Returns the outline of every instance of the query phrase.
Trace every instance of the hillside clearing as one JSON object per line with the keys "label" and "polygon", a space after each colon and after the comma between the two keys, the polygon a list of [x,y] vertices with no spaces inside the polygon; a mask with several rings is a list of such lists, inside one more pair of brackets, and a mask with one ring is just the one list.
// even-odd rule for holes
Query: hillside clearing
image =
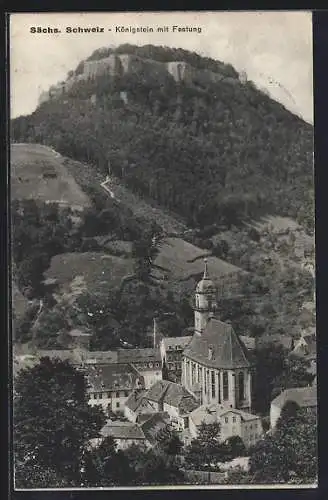
{"label": "hillside clearing", "polygon": [[81,189],[74,179],[63,164],[63,159],[59,154],[47,147],[37,144],[12,144],[11,149],[11,191],[13,199],[28,199],[39,200],[48,203],[57,203],[61,205],[68,206],[76,210],[80,210],[91,205],[89,198]]}
{"label": "hillside clearing", "polygon": [[119,287],[123,278],[132,272],[133,268],[133,264],[132,259],[124,259],[119,257],[107,255],[99,252],[86,252],[84,253],[68,253],[57,255],[52,258],[50,267],[45,273],[45,278],[57,280],[61,293],[66,294],[75,294],[87,290],[93,294],[109,294],[114,287]]}

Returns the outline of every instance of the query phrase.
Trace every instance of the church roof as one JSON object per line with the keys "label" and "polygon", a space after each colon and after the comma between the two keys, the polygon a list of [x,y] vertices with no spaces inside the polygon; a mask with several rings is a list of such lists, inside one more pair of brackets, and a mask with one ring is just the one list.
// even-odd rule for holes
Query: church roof
{"label": "church roof", "polygon": [[231,325],[223,322],[215,318],[210,318],[202,335],[195,334],[189,345],[185,348],[184,353],[185,356],[208,367],[220,369],[231,369],[249,367],[251,363],[246,349],[234,331]]}

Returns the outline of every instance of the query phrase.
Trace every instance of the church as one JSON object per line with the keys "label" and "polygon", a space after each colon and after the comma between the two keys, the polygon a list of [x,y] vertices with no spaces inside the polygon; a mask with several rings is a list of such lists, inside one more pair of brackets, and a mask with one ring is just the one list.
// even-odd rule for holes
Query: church
{"label": "church", "polygon": [[234,331],[230,324],[220,321],[215,315],[217,304],[217,290],[209,276],[206,258],[203,278],[197,285],[194,300],[194,334],[190,342],[183,351],[182,360],[182,375],[181,382],[184,387],[196,395],[202,405],[221,404],[227,407],[243,410],[247,412],[251,412],[252,364],[247,349]]}

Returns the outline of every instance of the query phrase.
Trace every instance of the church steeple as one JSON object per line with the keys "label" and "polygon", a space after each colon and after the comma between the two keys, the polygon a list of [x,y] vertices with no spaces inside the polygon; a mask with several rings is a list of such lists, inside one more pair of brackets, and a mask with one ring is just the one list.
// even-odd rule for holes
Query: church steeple
{"label": "church steeple", "polygon": [[208,270],[207,259],[205,256],[204,261],[204,270],[203,279],[209,279]]}
{"label": "church steeple", "polygon": [[195,327],[195,333],[200,335],[204,329],[210,317],[214,315],[217,303],[216,302],[216,288],[213,282],[209,277],[208,264],[207,257],[204,260],[204,270],[203,277],[197,285],[195,295],[194,307]]}

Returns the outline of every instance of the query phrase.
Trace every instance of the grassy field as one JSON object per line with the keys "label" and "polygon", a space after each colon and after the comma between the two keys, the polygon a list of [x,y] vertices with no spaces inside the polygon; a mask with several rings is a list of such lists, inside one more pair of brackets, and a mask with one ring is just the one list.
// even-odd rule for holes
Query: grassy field
{"label": "grassy field", "polygon": [[97,252],[87,252],[83,253],[68,253],[55,256],[52,260],[50,267],[45,274],[45,279],[56,279],[63,294],[77,294],[87,289],[92,293],[97,294],[108,294],[112,288],[119,286],[123,278],[133,271],[133,263],[131,259],[126,259]]}
{"label": "grassy field", "polygon": [[11,191],[13,199],[33,199],[45,202],[56,202],[63,205],[67,205],[78,210],[91,205],[88,197],[81,189],[72,176],[63,164],[63,159],[60,155],[49,148],[36,144],[13,144],[11,148]]}
{"label": "grassy field", "polygon": [[167,273],[174,276],[177,280],[186,280],[203,272],[204,268],[204,263],[203,258],[207,256],[209,275],[215,279],[219,279],[224,276],[240,272],[241,269],[218,258],[210,255],[208,251],[202,249],[187,242],[180,238],[168,238],[162,246],[159,255],[154,263],[161,268]]}

